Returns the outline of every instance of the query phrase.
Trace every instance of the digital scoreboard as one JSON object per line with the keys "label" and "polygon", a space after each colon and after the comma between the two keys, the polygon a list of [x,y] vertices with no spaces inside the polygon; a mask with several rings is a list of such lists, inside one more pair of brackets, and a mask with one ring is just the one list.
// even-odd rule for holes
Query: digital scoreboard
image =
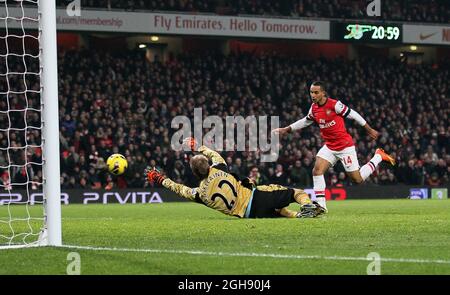
{"label": "digital scoreboard", "polygon": [[346,23],[333,23],[333,39],[337,41],[346,41],[374,43],[402,43],[402,25],[392,24],[375,24],[356,22],[348,22]]}

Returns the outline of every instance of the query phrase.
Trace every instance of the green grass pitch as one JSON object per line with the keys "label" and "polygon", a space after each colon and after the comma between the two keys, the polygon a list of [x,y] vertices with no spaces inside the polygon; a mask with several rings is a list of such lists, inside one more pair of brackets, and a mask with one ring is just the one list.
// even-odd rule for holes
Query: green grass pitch
{"label": "green grass pitch", "polygon": [[[79,252],[81,259],[81,274],[322,274],[365,274],[370,261],[364,260],[371,251],[381,255],[381,274],[450,274],[450,200],[348,200],[328,202],[330,213],[322,218],[310,219],[241,219],[230,217],[195,203],[175,203],[127,205],[70,205],[62,207],[63,244],[106,249],[57,248],[52,247],[0,250],[0,274],[65,274],[68,263],[67,257],[70,252]],[[4,221],[7,213],[5,206],[0,208],[0,216]],[[31,214],[37,214],[40,209],[35,207]]]}

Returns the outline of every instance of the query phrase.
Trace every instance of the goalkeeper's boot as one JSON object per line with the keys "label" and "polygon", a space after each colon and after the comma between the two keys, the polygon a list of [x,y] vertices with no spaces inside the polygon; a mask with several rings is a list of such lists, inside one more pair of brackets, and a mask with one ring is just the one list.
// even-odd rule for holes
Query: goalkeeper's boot
{"label": "goalkeeper's boot", "polygon": [[317,211],[317,207],[316,205],[311,203],[312,204],[305,204],[301,206],[300,211],[297,215],[297,218],[313,218],[317,216],[318,216]]}
{"label": "goalkeeper's boot", "polygon": [[384,151],[383,149],[379,148],[378,148],[375,153],[380,155],[383,161],[389,162],[393,167],[396,163],[395,159]]}

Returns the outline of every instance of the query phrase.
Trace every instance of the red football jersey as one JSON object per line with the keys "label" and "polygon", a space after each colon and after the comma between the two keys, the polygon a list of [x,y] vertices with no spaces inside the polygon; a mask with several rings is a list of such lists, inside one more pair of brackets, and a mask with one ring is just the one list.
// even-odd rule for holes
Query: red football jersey
{"label": "red football jersey", "polygon": [[344,118],[350,113],[350,109],[339,101],[328,97],[324,105],[319,106],[318,104],[314,103],[312,105],[307,116],[307,119],[316,122],[319,126],[322,138],[329,149],[336,151],[342,150],[348,147],[354,146],[353,139],[347,131],[344,122]]}

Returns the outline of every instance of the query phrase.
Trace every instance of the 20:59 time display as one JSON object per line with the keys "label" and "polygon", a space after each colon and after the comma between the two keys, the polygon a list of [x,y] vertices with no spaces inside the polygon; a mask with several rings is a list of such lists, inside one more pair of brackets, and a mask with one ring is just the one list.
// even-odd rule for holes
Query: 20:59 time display
{"label": "20:59 time display", "polygon": [[401,27],[394,25],[381,25],[369,24],[347,23],[337,23],[334,30],[335,40],[350,41],[362,41],[375,42],[379,41],[390,42],[401,42]]}
{"label": "20:59 time display", "polygon": [[382,26],[371,25],[367,25],[349,24],[347,27],[348,34],[344,36],[344,39],[351,39],[353,38],[358,40],[362,38],[365,32],[369,32],[373,31],[371,39],[375,40],[378,39],[382,40],[386,38],[389,40],[393,40],[393,39],[397,40],[400,36],[400,28],[396,27],[387,26],[386,29]]}

